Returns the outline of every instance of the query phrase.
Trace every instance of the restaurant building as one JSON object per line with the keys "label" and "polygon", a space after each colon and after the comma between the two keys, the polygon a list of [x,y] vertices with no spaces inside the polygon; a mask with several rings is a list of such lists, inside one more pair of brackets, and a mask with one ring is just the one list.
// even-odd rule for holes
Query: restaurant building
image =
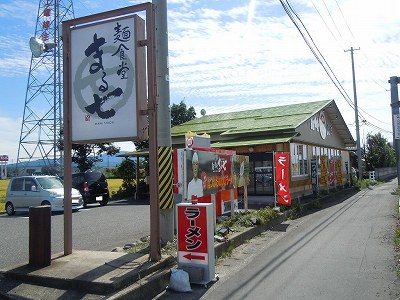
{"label": "restaurant building", "polygon": [[185,135],[189,132],[210,135],[212,148],[235,150],[237,154],[249,156],[250,166],[250,183],[248,187],[248,195],[274,196],[274,153],[279,152],[290,153],[290,193],[292,197],[303,196],[326,190],[340,188],[349,183],[351,170],[349,148],[355,148],[355,142],[334,100],[320,101],[234,112],[210,115],[205,115],[180,125],[171,128],[172,143],[174,148],[185,148]]}

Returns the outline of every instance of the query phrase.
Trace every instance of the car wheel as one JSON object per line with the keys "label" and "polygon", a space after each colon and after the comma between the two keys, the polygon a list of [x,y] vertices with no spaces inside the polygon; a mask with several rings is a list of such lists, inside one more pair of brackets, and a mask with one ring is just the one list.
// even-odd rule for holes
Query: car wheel
{"label": "car wheel", "polygon": [[103,200],[101,202],[100,200],[100,205],[103,206],[107,205],[109,200],[109,194],[105,195],[107,196],[103,196]]}
{"label": "car wheel", "polygon": [[41,204],[42,206],[47,205],[51,206],[50,202],[45,200],[44,202],[43,200]]}
{"label": "car wheel", "polygon": [[103,200],[99,202],[100,204],[100,206],[104,206],[108,204],[108,199],[104,199],[106,200]]}
{"label": "car wheel", "polygon": [[11,202],[7,202],[6,207],[5,206],[7,214],[10,216],[14,215],[15,214],[15,210],[13,204]]}

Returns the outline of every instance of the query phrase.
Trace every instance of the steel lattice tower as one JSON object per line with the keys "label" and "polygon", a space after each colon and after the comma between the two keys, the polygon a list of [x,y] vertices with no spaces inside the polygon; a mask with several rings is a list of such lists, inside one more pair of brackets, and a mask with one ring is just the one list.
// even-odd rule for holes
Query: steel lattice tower
{"label": "steel lattice tower", "polygon": [[56,170],[59,174],[63,161],[63,153],[57,149],[57,142],[59,138],[59,132],[62,127],[62,108],[63,104],[62,81],[63,72],[62,67],[62,43],[60,35],[61,25],[62,21],[74,18],[74,14],[72,0],[39,0],[35,32],[35,37],[40,39],[46,44],[53,44],[54,48],[48,49],[38,57],[32,55],[26,92],[24,110],[18,151],[17,164],[17,169],[19,174],[24,173],[29,173],[29,162],[36,160],[42,160],[41,165]]}

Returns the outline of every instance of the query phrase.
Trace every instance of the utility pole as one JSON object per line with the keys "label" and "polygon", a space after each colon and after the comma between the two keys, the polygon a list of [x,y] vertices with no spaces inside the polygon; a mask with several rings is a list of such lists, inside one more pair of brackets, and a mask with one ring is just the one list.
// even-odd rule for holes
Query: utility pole
{"label": "utility pole", "polygon": [[343,51],[346,52],[350,51],[351,55],[352,70],[353,82],[354,102],[355,110],[356,133],[357,145],[358,167],[358,180],[362,179],[363,170],[362,167],[362,162],[361,149],[360,140],[359,121],[358,112],[357,97],[356,86],[355,75],[354,60],[354,56],[353,52],[356,50],[360,50],[360,48],[354,49],[352,47],[348,50]]}
{"label": "utility pole", "polygon": [[391,89],[391,105],[393,125],[393,144],[396,154],[397,172],[398,186],[400,186],[400,143],[399,120],[399,102],[398,87],[398,83],[400,83],[400,78],[396,76],[392,76],[388,82],[390,83]]}
{"label": "utility pole", "polygon": [[167,13],[167,0],[152,0],[155,7],[155,28],[156,50],[156,68],[158,111],[158,125],[157,138],[158,142],[159,188],[160,212],[160,233],[161,243],[165,244],[169,241],[173,241],[174,235],[174,212],[173,189],[173,179],[171,129],[170,99],[169,78],[168,53],[168,36]]}

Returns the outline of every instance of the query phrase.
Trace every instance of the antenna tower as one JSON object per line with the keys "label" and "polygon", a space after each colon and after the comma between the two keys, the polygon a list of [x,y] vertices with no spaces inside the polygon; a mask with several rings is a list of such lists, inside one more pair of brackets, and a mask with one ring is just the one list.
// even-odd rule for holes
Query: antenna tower
{"label": "antenna tower", "polygon": [[63,122],[62,117],[63,98],[62,89],[62,43],[60,33],[62,21],[74,18],[74,14],[72,0],[39,0],[34,38],[31,38],[30,44],[32,52],[29,74],[26,92],[24,110],[19,143],[17,161],[17,174],[33,173],[29,162],[37,160],[41,161],[40,165],[60,174],[63,163],[63,153],[56,148]]}

